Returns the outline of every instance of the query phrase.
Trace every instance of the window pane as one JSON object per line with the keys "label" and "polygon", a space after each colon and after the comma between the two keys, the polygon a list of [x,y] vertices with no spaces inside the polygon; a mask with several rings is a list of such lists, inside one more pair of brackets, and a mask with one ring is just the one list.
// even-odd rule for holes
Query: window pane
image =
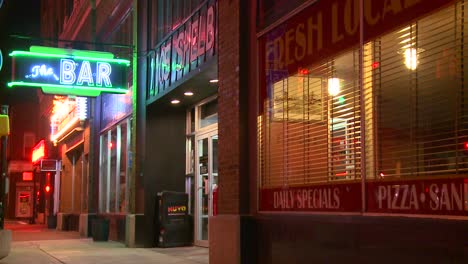
{"label": "window pane", "polygon": [[108,158],[108,134],[106,133],[100,137],[101,144],[101,151],[100,162],[101,160],[100,169],[100,181],[99,185],[100,191],[100,212],[107,212],[107,193],[108,181],[107,183],[108,175],[108,167],[109,163]]}
{"label": "window pane", "polygon": [[117,168],[117,130],[115,129],[111,131],[111,140],[109,144],[109,149],[111,153],[110,168],[110,174],[109,193],[110,199],[109,208],[109,212],[115,212],[116,208],[116,190]]}
{"label": "window pane", "polygon": [[267,71],[267,93],[268,97],[265,104],[266,121],[259,130],[262,131],[260,141],[263,147],[261,155],[262,159],[262,186],[267,187],[299,185],[335,180],[354,179],[359,176],[360,150],[360,114],[358,80],[358,51],[352,51],[326,62],[306,68],[300,69],[299,73],[288,75],[284,72]]}
{"label": "window pane", "polygon": [[466,32],[462,31],[464,22],[467,17],[466,13],[458,12],[462,4],[457,7],[448,8],[387,35],[375,42],[375,49],[380,51],[374,55],[381,65],[374,75],[376,91],[378,95],[378,135],[380,151],[379,172],[386,176],[420,176],[450,173],[462,173],[468,171],[468,161],[462,143],[468,139],[468,113],[466,96],[468,89],[463,83],[465,65],[462,56],[467,41]]}
{"label": "window pane", "polygon": [[200,120],[199,124],[200,128],[202,128],[210,125],[215,124],[218,122],[217,103],[218,103],[217,99],[200,106],[200,114],[199,112]]}
{"label": "window pane", "polygon": [[127,157],[128,153],[127,144],[127,123],[125,122],[121,124],[121,142],[120,163],[119,186],[120,186],[119,191],[119,211],[122,213],[126,212],[126,190],[127,162]]}

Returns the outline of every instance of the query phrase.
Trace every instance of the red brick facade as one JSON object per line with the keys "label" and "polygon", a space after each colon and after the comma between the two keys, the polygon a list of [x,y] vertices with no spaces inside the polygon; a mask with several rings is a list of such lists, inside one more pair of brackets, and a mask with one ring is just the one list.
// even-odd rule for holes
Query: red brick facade
{"label": "red brick facade", "polygon": [[218,43],[219,51],[218,65],[219,85],[218,93],[219,99],[219,110],[218,108],[219,122],[218,126],[219,132],[219,186],[220,190],[218,203],[219,207],[219,214],[239,214],[239,198],[240,154],[240,144],[239,140],[240,128],[239,89],[240,91],[239,78],[240,48],[239,44],[240,40],[239,24],[240,20],[239,12],[240,0],[233,0],[231,1],[218,1],[219,23]]}

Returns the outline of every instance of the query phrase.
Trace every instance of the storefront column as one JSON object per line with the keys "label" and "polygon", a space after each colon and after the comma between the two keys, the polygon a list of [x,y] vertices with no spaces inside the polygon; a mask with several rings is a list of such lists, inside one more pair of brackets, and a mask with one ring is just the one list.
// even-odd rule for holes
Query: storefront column
{"label": "storefront column", "polygon": [[[87,237],[92,233],[90,228],[92,220],[96,217],[99,206],[99,148],[99,134],[100,122],[99,113],[101,113],[101,102],[100,97],[96,98],[90,98],[88,102],[90,103],[89,116],[89,126],[86,128],[85,135],[84,155],[87,155],[88,163],[88,174],[87,182],[88,180],[87,197],[87,210],[85,213],[81,213],[79,217],[79,230],[82,237]],[[91,3],[91,40],[95,43],[96,35],[96,2],[93,0]]]}
{"label": "storefront column", "polygon": [[145,133],[146,107],[145,101],[146,97],[146,72],[147,66],[145,57],[138,58],[137,53],[138,50],[147,50],[147,20],[146,11],[148,7],[146,2],[137,3],[140,1],[133,0],[133,66],[132,89],[133,93],[132,112],[131,149],[129,155],[130,160],[128,169],[129,173],[129,182],[128,213],[126,217],[126,232],[125,244],[129,247],[135,247],[142,244],[141,239],[135,234],[139,233],[137,222],[142,221],[144,209],[143,196],[143,187],[142,166],[144,158],[145,148]]}
{"label": "storefront column", "polygon": [[[209,218],[209,228],[210,263],[255,263],[255,259],[250,252],[255,252],[255,235],[252,229],[251,216],[255,209],[255,184],[256,170],[256,147],[255,134],[256,118],[255,95],[255,81],[256,63],[256,46],[255,27],[256,7],[255,1],[246,1],[235,0],[231,1],[218,1],[219,22],[218,45],[218,77],[219,81],[218,93],[219,107],[218,111],[219,121],[218,125],[219,137],[219,182],[218,215]],[[247,246],[247,237],[249,241]]]}

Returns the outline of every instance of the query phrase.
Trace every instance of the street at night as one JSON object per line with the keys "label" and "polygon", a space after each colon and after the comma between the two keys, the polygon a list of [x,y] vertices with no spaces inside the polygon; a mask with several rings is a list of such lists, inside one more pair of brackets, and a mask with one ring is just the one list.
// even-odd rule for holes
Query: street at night
{"label": "street at night", "polygon": [[468,0],[65,0],[0,0],[0,225],[0,263],[131,263],[250,264],[370,263],[468,263]]}

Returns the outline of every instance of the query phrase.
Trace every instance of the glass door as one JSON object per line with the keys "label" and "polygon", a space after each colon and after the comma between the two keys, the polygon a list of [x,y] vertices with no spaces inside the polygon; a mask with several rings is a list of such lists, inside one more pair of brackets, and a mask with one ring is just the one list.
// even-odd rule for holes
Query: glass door
{"label": "glass door", "polygon": [[196,151],[197,155],[196,162],[196,199],[195,222],[195,244],[208,247],[208,218],[213,215],[213,190],[217,189],[218,179],[218,162],[217,158],[218,140],[217,130],[205,133],[196,137]]}

